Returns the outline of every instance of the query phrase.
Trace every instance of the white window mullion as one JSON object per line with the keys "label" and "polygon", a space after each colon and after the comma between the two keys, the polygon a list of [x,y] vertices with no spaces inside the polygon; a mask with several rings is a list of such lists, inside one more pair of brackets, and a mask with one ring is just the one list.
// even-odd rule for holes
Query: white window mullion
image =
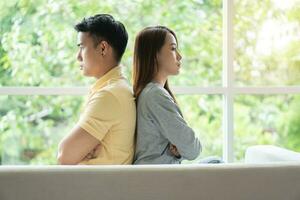
{"label": "white window mullion", "polygon": [[233,60],[234,56],[233,41],[233,24],[234,8],[234,4],[233,0],[223,0],[223,87],[226,88],[225,92],[223,96],[223,117],[222,121],[223,137],[223,160],[226,162],[233,162],[234,158],[234,153],[233,149],[234,141],[234,116],[233,118],[234,110],[234,81]]}
{"label": "white window mullion", "polygon": [[261,86],[257,87],[240,87],[234,88],[234,93],[237,94],[244,94],[265,95],[271,95],[290,94],[300,94],[300,86],[281,86],[277,87],[269,86]]}
{"label": "white window mullion", "polygon": [[175,94],[183,94],[187,95],[189,94],[193,95],[196,94],[200,94],[209,95],[207,94],[216,95],[221,95],[225,93],[225,89],[224,88],[219,86],[213,87],[207,87],[187,86],[188,87],[180,86],[176,86],[172,87],[172,92],[173,90]]}
{"label": "white window mullion", "polygon": [[0,87],[0,95],[86,95],[88,92],[88,88],[86,87]]}
{"label": "white window mullion", "polygon": [[[73,95],[87,95],[89,87],[8,87],[0,87],[0,95]],[[235,95],[282,95],[287,94],[296,95],[300,95],[300,86],[256,86],[254,87],[231,87],[231,92]],[[213,87],[184,86],[172,86],[172,90],[175,94],[192,95],[227,95],[228,91],[228,87],[217,86]]]}

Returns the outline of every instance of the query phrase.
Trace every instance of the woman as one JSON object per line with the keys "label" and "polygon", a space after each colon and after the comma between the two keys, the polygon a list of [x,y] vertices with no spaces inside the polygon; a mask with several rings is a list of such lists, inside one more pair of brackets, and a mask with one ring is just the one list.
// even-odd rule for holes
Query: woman
{"label": "woman", "polygon": [[177,104],[173,94],[168,85],[168,76],[179,74],[181,56],[178,51],[177,46],[177,38],[174,32],[168,28],[163,26],[156,26],[143,29],[137,36],[135,41],[134,58],[133,85],[134,94],[136,99],[137,107],[137,128],[136,149],[135,153],[134,164],[179,164],[184,159],[192,160],[198,157],[201,150],[201,146],[200,141],[196,138],[193,130],[187,125]]}

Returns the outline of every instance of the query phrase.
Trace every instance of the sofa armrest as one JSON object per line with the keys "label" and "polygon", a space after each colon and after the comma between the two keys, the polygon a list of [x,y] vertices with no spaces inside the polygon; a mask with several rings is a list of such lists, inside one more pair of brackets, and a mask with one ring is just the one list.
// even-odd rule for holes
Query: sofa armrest
{"label": "sofa armrest", "polygon": [[257,146],[252,146],[247,149],[246,151],[245,158],[245,162],[248,163],[258,163],[279,162],[300,162],[300,153],[285,149],[280,147],[269,145],[255,145]]}

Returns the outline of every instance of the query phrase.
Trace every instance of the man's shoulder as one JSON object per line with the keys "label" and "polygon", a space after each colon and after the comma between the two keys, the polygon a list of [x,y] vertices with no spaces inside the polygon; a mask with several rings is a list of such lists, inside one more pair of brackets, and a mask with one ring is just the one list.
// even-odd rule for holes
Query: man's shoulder
{"label": "man's shoulder", "polygon": [[133,94],[132,89],[127,82],[127,80],[125,79],[117,79],[115,80],[111,80],[107,85],[95,92],[92,98],[93,99],[97,99],[99,98],[108,100],[115,101],[115,100],[122,104],[123,101],[127,102],[127,99],[133,99]]}
{"label": "man's shoulder", "polygon": [[111,80],[109,84],[108,84],[103,88],[101,89],[104,91],[109,92],[116,96],[128,95],[133,96],[133,93],[132,88],[128,82],[127,79],[123,78],[118,79],[112,80]]}

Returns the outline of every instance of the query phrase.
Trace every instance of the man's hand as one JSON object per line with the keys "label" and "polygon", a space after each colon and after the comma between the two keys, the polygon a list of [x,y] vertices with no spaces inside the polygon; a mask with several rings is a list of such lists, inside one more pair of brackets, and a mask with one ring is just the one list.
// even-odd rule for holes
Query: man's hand
{"label": "man's hand", "polygon": [[84,159],[85,160],[89,160],[95,158],[96,158],[97,155],[96,154],[97,151],[99,146],[100,146],[100,144],[98,145],[89,153],[88,153]]}
{"label": "man's hand", "polygon": [[81,161],[90,153],[100,144],[99,140],[94,137],[86,131],[77,125],[71,130],[70,134],[65,137],[60,143],[59,145],[58,156],[58,163],[64,165],[75,165],[79,163]]}

